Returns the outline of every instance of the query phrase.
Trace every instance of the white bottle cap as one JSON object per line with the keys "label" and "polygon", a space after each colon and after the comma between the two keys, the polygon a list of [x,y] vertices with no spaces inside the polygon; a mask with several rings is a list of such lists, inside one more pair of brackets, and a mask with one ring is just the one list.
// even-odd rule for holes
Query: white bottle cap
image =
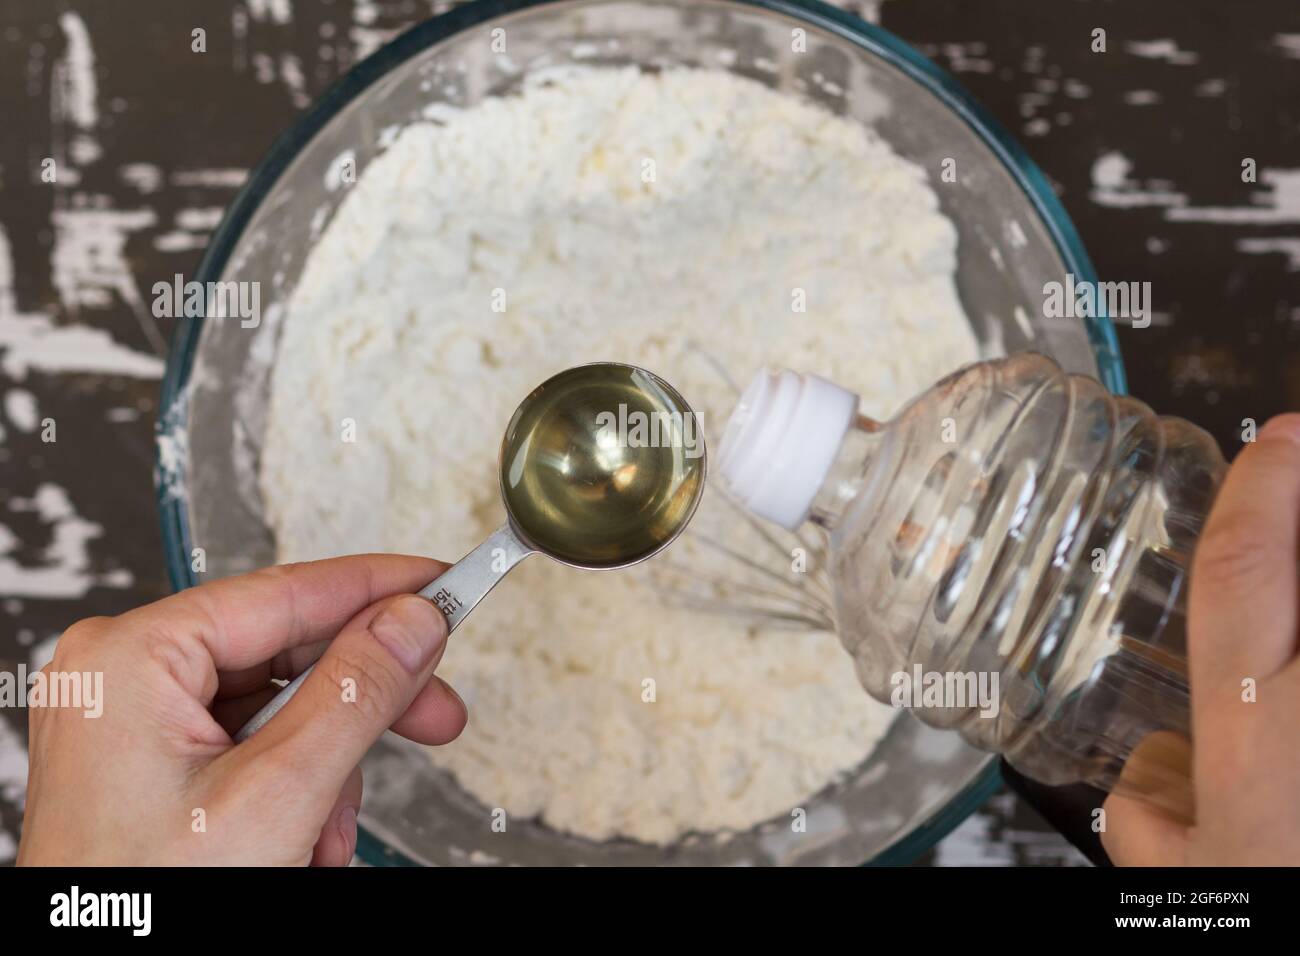
{"label": "white bottle cap", "polygon": [[726,425],[719,453],[721,474],[728,488],[750,511],[793,531],[806,520],[812,504],[857,413],[858,396],[820,377],[784,370],[760,371],[748,387]]}

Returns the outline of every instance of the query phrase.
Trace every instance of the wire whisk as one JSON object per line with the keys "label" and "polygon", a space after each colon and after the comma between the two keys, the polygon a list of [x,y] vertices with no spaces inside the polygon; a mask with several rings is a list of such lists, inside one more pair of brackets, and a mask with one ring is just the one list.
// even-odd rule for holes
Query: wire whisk
{"label": "wire whisk", "polygon": [[[804,630],[834,630],[833,603],[827,564],[826,534],[815,527],[789,533],[752,515],[717,480],[711,480],[696,517],[677,545],[649,565],[646,576],[660,598],[676,606],[765,627]],[[692,339],[684,344],[684,363],[704,363],[709,375],[724,383],[735,401],[742,393],[724,365]]]}

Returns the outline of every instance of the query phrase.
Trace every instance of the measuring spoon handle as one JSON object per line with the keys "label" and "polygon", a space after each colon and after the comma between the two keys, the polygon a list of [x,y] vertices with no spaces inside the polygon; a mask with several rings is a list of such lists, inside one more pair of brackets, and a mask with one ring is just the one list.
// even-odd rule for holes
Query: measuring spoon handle
{"label": "measuring spoon handle", "polygon": [[[431,601],[446,617],[448,634],[455,629],[510,570],[535,550],[522,541],[507,522],[454,565],[420,591],[418,595]],[[234,736],[235,743],[245,741],[272,719],[301,687],[314,668],[314,663],[296,677],[250,719]]]}
{"label": "measuring spoon handle", "polygon": [[507,521],[478,546],[417,594],[433,602],[445,616],[449,633],[454,630],[509,571],[535,550],[523,542]]}

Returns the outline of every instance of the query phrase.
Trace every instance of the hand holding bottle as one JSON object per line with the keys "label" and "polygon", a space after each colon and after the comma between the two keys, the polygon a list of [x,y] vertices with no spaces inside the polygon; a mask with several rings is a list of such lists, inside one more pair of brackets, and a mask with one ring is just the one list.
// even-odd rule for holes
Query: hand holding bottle
{"label": "hand holding bottle", "polygon": [[967,366],[923,393],[889,423],[862,419],[853,395],[827,381],[790,372],[760,374],[743,397],[722,441],[721,469],[735,497],[757,514],[792,530],[808,519],[829,531],[829,567],[840,637],[867,692],[884,702],[895,679],[918,665],[928,672],[989,677],[999,706],[981,709],[965,699],[912,711],[931,726],[953,728],[973,745],[1002,754],[1018,772],[1048,787],[1084,783],[1109,791],[1103,843],[1118,864],[1300,864],[1300,826],[1293,808],[1300,791],[1300,664],[1297,658],[1297,561],[1300,550],[1300,415],[1279,416],[1242,452],[1230,474],[1211,436],[1185,421],[1159,417],[1133,398],[1112,395],[1093,378],[1067,374],[1045,355],[1020,353]]}
{"label": "hand holding bottle", "polygon": [[1195,825],[1189,827],[1172,821],[1142,802],[1114,793],[1107,801],[1103,845],[1118,865],[1297,865],[1300,861],[1300,819],[1295,811],[1300,794],[1300,659],[1297,655],[1300,536],[1300,413],[1271,419],[1236,459],[1221,490],[1197,546],[1192,570],[1188,631],[1192,701]]}

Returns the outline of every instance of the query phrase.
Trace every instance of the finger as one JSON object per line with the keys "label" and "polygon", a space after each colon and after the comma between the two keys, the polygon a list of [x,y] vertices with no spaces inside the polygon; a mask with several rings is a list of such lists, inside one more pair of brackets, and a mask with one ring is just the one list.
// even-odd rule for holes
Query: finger
{"label": "finger", "polygon": [[411,705],[391,727],[393,731],[408,739],[425,745],[440,746],[450,742],[458,737],[464,729],[468,720],[468,709],[463,700],[451,686],[435,675],[421,691]]}
{"label": "finger", "polygon": [[376,739],[403,714],[429,681],[446,645],[447,630],[444,615],[429,601],[414,595],[399,595],[367,608],[342,630],[299,690],[263,729],[230,752],[250,761],[266,761],[283,773],[303,775],[318,792],[335,792]]}
{"label": "finger", "polygon": [[1240,454],[1227,475],[1196,548],[1191,578],[1188,635],[1194,707],[1199,717],[1215,700],[1238,699],[1243,678],[1265,679],[1294,657],[1297,616],[1297,538],[1300,533],[1300,413],[1273,418]]}
{"label": "finger", "polygon": [[1118,866],[1185,866],[1188,831],[1186,827],[1142,803],[1118,793],[1111,793],[1104,802],[1105,826],[1101,834],[1102,844],[1112,862]]}
{"label": "finger", "polygon": [[[468,721],[468,710],[463,700],[450,685],[435,675],[419,693],[412,703],[389,729],[417,743],[434,746],[443,745],[455,739],[462,732]],[[212,706],[212,713],[218,724],[233,738],[234,734],[282,689],[281,685],[268,684],[262,689],[232,700],[219,700]]]}
{"label": "finger", "polygon": [[1132,751],[1125,763],[1114,789],[1128,797],[1139,800],[1148,808],[1187,827],[1195,823],[1195,789],[1193,783],[1193,748],[1190,740],[1182,734],[1171,731],[1157,731],[1146,735]]}
{"label": "finger", "polygon": [[286,649],[271,659],[248,668],[219,672],[219,686],[214,700],[219,701],[240,697],[262,690],[273,680],[291,680],[316,661],[321,656],[328,645],[329,641],[318,641]]}
{"label": "finger", "polygon": [[396,555],[370,554],[273,567],[199,586],[121,615],[120,620],[154,646],[150,649],[167,660],[171,672],[193,696],[209,704],[218,686],[216,671],[240,671],[270,660],[287,648],[332,638],[356,613],[389,595],[419,591],[449,566],[433,559]]}
{"label": "finger", "polygon": [[363,792],[362,772],[357,766],[349,775],[321,830],[320,835],[312,851],[311,866],[341,867],[349,865],[354,855],[357,839],[357,820]]}
{"label": "finger", "polygon": [[211,713],[215,721],[233,740],[234,734],[281,691],[284,686],[268,682],[264,687],[240,697],[228,700],[218,700],[211,706]]}

